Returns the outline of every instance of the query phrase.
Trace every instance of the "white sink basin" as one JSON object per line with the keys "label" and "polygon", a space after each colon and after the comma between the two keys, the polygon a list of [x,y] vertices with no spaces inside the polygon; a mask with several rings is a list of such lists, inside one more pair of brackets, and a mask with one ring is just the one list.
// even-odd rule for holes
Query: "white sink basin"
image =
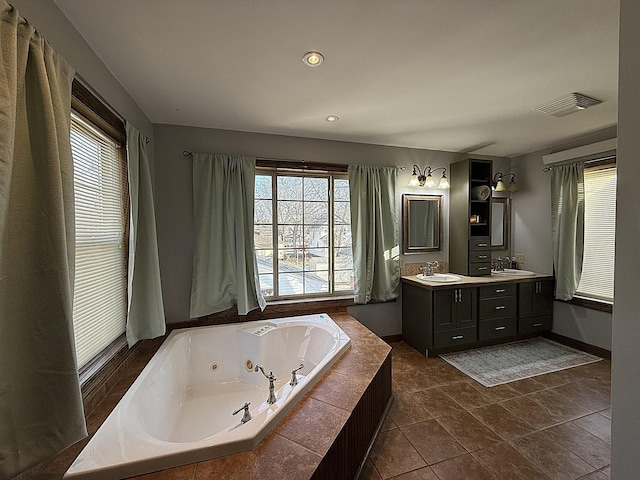
{"label": "white sink basin", "polygon": [[525,270],[513,269],[509,269],[505,268],[504,271],[492,271],[492,275],[496,275],[517,276],[530,276],[535,275],[535,272]]}
{"label": "white sink basin", "polygon": [[455,275],[449,274],[444,274],[437,273],[427,276],[428,275],[420,274],[416,275],[417,279],[425,281],[443,283],[460,281],[461,279],[460,277]]}

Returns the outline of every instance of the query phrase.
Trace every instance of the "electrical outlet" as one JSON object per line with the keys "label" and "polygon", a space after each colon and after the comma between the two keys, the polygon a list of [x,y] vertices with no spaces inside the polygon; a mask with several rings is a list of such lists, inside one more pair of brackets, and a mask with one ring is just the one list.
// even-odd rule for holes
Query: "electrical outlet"
{"label": "electrical outlet", "polygon": [[513,259],[514,260],[518,263],[520,264],[525,262],[525,258],[524,254],[514,254]]}

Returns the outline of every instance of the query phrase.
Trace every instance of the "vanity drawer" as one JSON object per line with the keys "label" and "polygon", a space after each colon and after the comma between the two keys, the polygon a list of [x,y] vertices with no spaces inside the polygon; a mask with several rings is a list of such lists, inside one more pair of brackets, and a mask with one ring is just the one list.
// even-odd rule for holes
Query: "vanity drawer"
{"label": "vanity drawer", "polygon": [[469,262],[472,263],[483,263],[490,262],[490,252],[486,251],[470,251],[469,254]]}
{"label": "vanity drawer", "polygon": [[516,335],[516,327],[517,321],[515,316],[496,319],[479,321],[479,340],[481,341],[502,338]]}
{"label": "vanity drawer", "polygon": [[469,270],[468,276],[491,275],[491,266],[490,261],[486,263],[470,263],[468,268]]}
{"label": "vanity drawer", "polygon": [[479,316],[480,320],[516,316],[517,304],[516,296],[510,296],[504,297],[489,298],[480,300],[479,311]]}
{"label": "vanity drawer", "polygon": [[517,284],[498,284],[479,288],[479,299],[498,297],[509,296],[515,296],[517,289]]}
{"label": "vanity drawer", "polygon": [[474,237],[470,238],[469,243],[469,251],[490,250],[491,248],[490,241],[490,237]]}
{"label": "vanity drawer", "polygon": [[467,344],[477,342],[477,328],[475,327],[471,327],[442,331],[438,331],[434,332],[434,348],[441,348]]}
{"label": "vanity drawer", "polygon": [[518,322],[518,333],[523,334],[530,333],[534,333],[546,331],[552,328],[552,315],[546,315],[544,316],[532,317],[520,318]]}

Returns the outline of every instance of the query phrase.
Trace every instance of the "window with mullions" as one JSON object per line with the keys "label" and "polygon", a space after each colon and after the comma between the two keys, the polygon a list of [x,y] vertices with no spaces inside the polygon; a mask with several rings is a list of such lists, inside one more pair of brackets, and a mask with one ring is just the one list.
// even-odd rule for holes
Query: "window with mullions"
{"label": "window with mullions", "polygon": [[353,266],[351,244],[349,189],[348,181],[345,175],[328,174],[299,174],[257,170],[255,188],[254,240],[262,293],[265,297],[276,298],[319,296],[328,296],[353,291]]}

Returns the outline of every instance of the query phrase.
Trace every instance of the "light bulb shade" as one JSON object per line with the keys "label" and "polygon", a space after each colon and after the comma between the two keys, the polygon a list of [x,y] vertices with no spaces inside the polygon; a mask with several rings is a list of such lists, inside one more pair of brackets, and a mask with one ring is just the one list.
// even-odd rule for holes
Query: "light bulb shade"
{"label": "light bulb shade", "polygon": [[418,175],[414,174],[413,175],[412,174],[408,183],[408,186],[413,187],[415,187],[419,185],[418,179]]}
{"label": "light bulb shade", "polygon": [[446,189],[450,188],[450,185],[447,178],[444,173],[440,180],[438,186],[438,188],[442,189]]}
{"label": "light bulb shade", "polygon": [[497,184],[496,182],[495,191],[498,192],[502,192],[507,190],[503,181],[502,180],[498,180]]}
{"label": "light bulb shade", "polygon": [[516,192],[518,189],[517,185],[514,179],[512,178],[507,188],[509,192]]}
{"label": "light bulb shade", "polygon": [[435,182],[431,174],[428,174],[424,182],[425,186],[431,188],[435,186]]}

